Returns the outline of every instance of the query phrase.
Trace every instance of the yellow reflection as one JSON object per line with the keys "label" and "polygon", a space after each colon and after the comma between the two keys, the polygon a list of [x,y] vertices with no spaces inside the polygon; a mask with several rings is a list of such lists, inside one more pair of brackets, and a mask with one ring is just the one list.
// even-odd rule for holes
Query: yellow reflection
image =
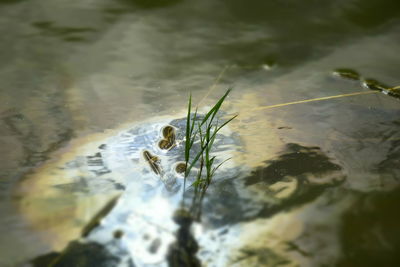
{"label": "yellow reflection", "polygon": [[235,151],[232,157],[236,164],[245,166],[251,168],[255,168],[264,165],[264,161],[271,158],[280,150],[284,143],[273,129],[275,128],[267,118],[263,112],[254,112],[251,107],[260,106],[260,98],[258,93],[249,93],[243,95],[240,100],[231,103],[227,102],[228,107],[240,115],[230,123],[229,127],[233,132],[238,134],[242,143],[241,146],[245,151]]}
{"label": "yellow reflection", "polygon": [[74,193],[67,190],[61,190],[56,186],[64,186],[76,182],[76,178],[82,176],[87,176],[88,172],[78,168],[64,169],[68,162],[75,160],[78,155],[85,155],[85,151],[89,156],[91,151],[95,151],[105,137],[105,134],[95,134],[74,141],[67,147],[52,156],[53,160],[36,169],[32,174],[24,178],[20,183],[14,193],[15,197],[15,204],[22,215],[32,226],[35,231],[40,233],[46,243],[49,243],[52,248],[56,250],[63,249],[70,240],[80,237],[82,229],[103,206],[118,193],[117,192],[96,194]]}

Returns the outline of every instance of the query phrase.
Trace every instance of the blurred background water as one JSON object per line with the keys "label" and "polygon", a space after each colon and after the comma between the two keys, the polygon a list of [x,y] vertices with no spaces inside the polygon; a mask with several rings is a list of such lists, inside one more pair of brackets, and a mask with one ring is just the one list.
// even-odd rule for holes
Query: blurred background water
{"label": "blurred background water", "polygon": [[[323,151],[337,166],[345,180],[339,185],[322,189],[314,197],[295,199],[288,209],[258,215],[274,225],[289,214],[294,215],[284,222],[302,220],[302,230],[294,237],[290,237],[293,252],[301,255],[293,262],[305,266],[375,266],[379,263],[385,266],[393,266],[400,261],[397,253],[400,249],[399,215],[400,143],[400,100],[379,93],[362,95],[268,109],[265,106],[300,100],[365,91],[359,82],[332,77],[332,71],[346,67],[390,86],[400,85],[400,3],[395,0],[298,1],[222,0],[217,1],[201,0],[95,0],[70,1],[62,0],[0,0],[0,266],[16,266],[53,249],[16,207],[20,197],[12,195],[20,182],[33,173],[40,178],[39,166],[58,159],[59,151],[81,137],[116,128],[125,123],[142,121],[160,115],[175,116],[185,109],[189,90],[197,101],[205,96],[219,74],[223,74],[212,92],[202,104],[212,104],[231,85],[234,89],[228,103],[229,111],[240,113],[231,127],[241,136],[244,148],[239,157],[253,172],[249,184],[260,184],[277,177],[318,174],[330,170],[332,165],[314,165],[315,150]],[[294,161],[287,160],[291,152],[303,156]],[[283,230],[294,226],[278,223]],[[264,261],[266,265],[275,266],[273,262]],[[58,222],[47,222],[49,227]]]}

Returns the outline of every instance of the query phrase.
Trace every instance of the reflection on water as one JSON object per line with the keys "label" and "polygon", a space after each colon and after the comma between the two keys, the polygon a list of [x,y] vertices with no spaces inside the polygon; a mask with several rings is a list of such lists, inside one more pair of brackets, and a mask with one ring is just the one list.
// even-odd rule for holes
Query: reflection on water
{"label": "reflection on water", "polygon": [[[400,175],[398,166],[400,166],[400,137],[398,136],[398,132],[391,132],[387,133],[382,133],[385,134],[385,139],[391,140],[390,143],[390,147],[387,155],[385,159],[380,162],[377,167],[377,172],[381,174],[387,173],[391,173],[392,179],[397,180],[399,179]],[[395,121],[388,125],[395,125],[395,127],[399,126],[400,122],[399,121]]]}
{"label": "reflection on water", "polygon": [[181,1],[183,0],[156,0],[152,1],[140,0],[122,0],[125,1],[127,3],[132,3],[138,6],[145,8],[158,8],[167,6],[172,5]]}
{"label": "reflection on water", "polygon": [[[398,205],[399,168],[399,93],[385,86],[387,95],[378,92],[266,109],[265,107],[288,102],[376,90],[384,92],[382,85],[399,86],[399,7],[398,0],[332,1],[319,5],[314,1],[0,1],[0,266],[13,266],[53,250],[60,251],[68,242],[77,238],[86,222],[115,194],[129,190],[124,178],[137,163],[125,161],[109,151],[118,151],[139,136],[142,145],[153,141],[149,132],[128,132],[132,125],[147,125],[151,132],[184,115],[189,89],[194,99],[201,100],[219,73],[230,65],[202,105],[211,105],[231,85],[235,87],[223,110],[240,116],[231,123],[227,150],[234,159],[227,167],[241,170],[211,187],[205,206],[204,235],[195,235],[201,247],[198,255],[204,261],[224,266],[228,257],[239,266],[328,265],[336,262],[345,266],[365,266],[376,262],[394,264],[400,236],[390,222],[397,221],[392,207]],[[335,69],[340,75],[351,79],[334,79],[331,74]],[[162,160],[165,156],[161,150],[152,153]],[[166,172],[173,174],[177,158]],[[370,229],[365,217],[374,218]],[[218,255],[212,252],[226,246]],[[369,82],[360,87],[360,80]]]}
{"label": "reflection on water", "polygon": [[92,28],[74,27],[62,27],[53,25],[53,21],[40,21],[32,23],[32,25],[40,30],[40,35],[43,36],[50,35],[48,36],[60,37],[65,41],[83,41],[85,40],[84,36],[88,33],[95,32],[96,30]]}
{"label": "reflection on water", "polygon": [[343,215],[343,224],[341,228],[340,234],[343,241],[343,249],[344,253],[343,258],[339,264],[342,266],[375,266],[381,264],[387,266],[394,266],[398,264],[398,257],[393,252],[400,249],[399,230],[397,223],[400,219],[398,213],[396,212],[400,198],[400,187],[398,187],[388,193],[356,194],[356,199],[348,211]]}
{"label": "reflection on water", "polygon": [[300,180],[302,175],[314,174],[316,176],[326,173],[339,170],[342,168],[335,163],[330,162],[329,158],[324,155],[320,152],[320,148],[316,147],[306,147],[296,144],[287,144],[286,147],[285,152],[275,160],[267,161],[267,167],[260,170],[256,170],[252,176],[246,178],[245,185],[250,185],[262,182],[270,184],[278,181],[287,176],[295,177]]}
{"label": "reflection on water", "polygon": [[[216,184],[214,189],[210,189],[209,195],[205,202],[205,208],[208,213],[203,215],[203,220],[207,220],[219,226],[244,221],[250,221],[258,218],[269,217],[278,212],[282,212],[315,200],[318,197],[324,192],[326,188],[337,186],[343,181],[344,177],[340,172],[341,167],[333,162],[316,147],[306,147],[296,144],[287,144],[285,149],[277,158],[265,162],[263,167],[258,167],[245,177],[235,177]],[[219,201],[223,198],[223,202]]]}

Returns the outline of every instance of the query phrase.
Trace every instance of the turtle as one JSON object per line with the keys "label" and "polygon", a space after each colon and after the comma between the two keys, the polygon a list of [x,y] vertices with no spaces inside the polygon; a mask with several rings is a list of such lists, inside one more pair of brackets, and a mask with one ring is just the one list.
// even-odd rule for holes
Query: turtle
{"label": "turtle", "polygon": [[[65,235],[65,239],[75,239],[79,236],[90,238],[92,229],[97,227],[97,232],[104,228],[113,232],[118,231],[98,222],[101,218],[112,210],[111,214],[107,218],[124,231],[124,236],[143,244],[154,234],[148,225],[139,228],[140,223],[144,225],[149,221],[155,223],[159,218],[146,218],[151,214],[165,217],[162,222],[165,228],[169,229],[167,240],[172,240],[172,233],[175,226],[171,219],[174,211],[178,208],[182,200],[182,190],[185,168],[183,143],[185,138],[186,118],[173,119],[169,118],[157,118],[157,121],[151,121],[128,126],[123,131],[117,131],[104,140],[95,141],[92,135],[86,145],[79,147],[78,151],[63,151],[60,161],[52,162],[35,171],[41,175],[24,179],[19,188],[18,193],[22,199],[18,204],[22,214],[39,227],[44,218],[50,213],[61,222],[66,217],[71,217],[73,224],[67,226],[69,232],[64,230],[66,226],[60,223],[60,227],[50,228],[51,235],[60,240],[60,235]],[[218,161],[221,162],[229,157],[229,151],[236,151],[239,143],[238,136],[225,128],[216,138],[213,147],[214,153],[218,154]],[[137,214],[136,220],[143,220],[137,223],[135,231],[131,232],[124,228],[132,218],[132,214]],[[234,169],[220,168],[219,177],[225,176]],[[150,262],[162,260],[157,257],[153,247]],[[158,251],[165,251],[169,243],[164,241]],[[65,240],[58,245],[56,240],[54,247],[59,250],[65,245]],[[41,208],[30,209],[30,204],[41,205]],[[200,144],[194,143],[193,149],[198,152]],[[147,233],[139,238],[133,235],[140,233]],[[100,210],[100,217],[94,215]],[[57,207],[55,199],[61,205]],[[50,229],[43,229],[45,233]]]}
{"label": "turtle", "polygon": [[[268,218],[277,213],[291,208],[310,197],[315,198],[327,187],[337,186],[343,179],[341,167],[327,156],[317,147],[310,147],[288,143],[279,157],[265,162],[267,167],[252,169],[235,161],[236,153],[245,152],[241,136],[227,126],[218,133],[213,147],[218,163],[232,157],[218,170],[202,204],[203,210],[201,220],[182,223],[183,219],[177,216],[183,205],[189,209],[195,190],[189,185],[195,180],[189,175],[187,188],[183,189],[185,164],[184,152],[186,117],[157,117],[145,122],[123,125],[116,130],[80,139],[80,143],[72,145],[59,152],[59,159],[38,168],[34,177],[26,178],[19,187],[21,213],[51,242],[54,250],[61,251],[70,240],[79,240],[97,250],[97,244],[102,244],[116,266],[131,263],[135,266],[165,266],[177,257],[169,256],[172,248],[177,255],[182,244],[178,236],[183,236],[194,245],[186,246],[194,266],[200,262],[213,266],[229,264],[242,258],[242,248],[238,239],[243,233],[243,227],[263,218]],[[50,213],[59,227],[40,225],[49,220]],[[82,244],[74,241],[64,250],[73,251]],[[196,141],[193,146],[194,154],[201,149]],[[294,165],[289,171],[281,164]],[[299,159],[304,168],[295,167]],[[222,246],[227,250],[221,251]]]}

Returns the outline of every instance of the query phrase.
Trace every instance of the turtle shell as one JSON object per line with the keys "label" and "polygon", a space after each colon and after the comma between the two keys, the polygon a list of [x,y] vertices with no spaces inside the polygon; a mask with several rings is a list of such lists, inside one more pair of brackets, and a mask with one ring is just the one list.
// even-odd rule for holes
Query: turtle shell
{"label": "turtle shell", "polygon": [[[189,207],[194,195],[192,184],[196,173],[196,167],[188,178],[184,198],[183,187],[182,163],[184,159],[184,150],[186,118],[154,118],[154,120],[133,125],[125,125],[117,130],[80,139],[80,143],[73,144],[60,153],[58,159],[44,165],[22,183],[19,189],[21,198],[18,204],[22,214],[33,224],[38,231],[42,231],[55,250],[62,250],[69,241],[83,237],[85,242],[101,244],[122,263],[133,259],[135,266],[165,266],[169,248],[177,239],[176,233],[184,218],[176,218],[176,212],[183,204]],[[274,159],[267,160],[262,168],[251,169],[236,157],[239,153],[246,152],[240,137],[227,125],[217,136],[212,150],[217,159],[215,165],[230,158],[216,173],[212,184],[207,191],[202,206],[201,220],[191,224],[194,240],[198,241],[197,255],[201,262],[213,266],[229,266],[243,257],[243,249],[249,249],[260,257],[266,253],[278,261],[282,260],[272,250],[260,248],[264,245],[252,242],[255,233],[252,229],[265,229],[265,222],[274,215],[293,208],[320,196],[326,188],[337,186],[344,178],[341,167],[335,163],[317,147],[297,144],[287,144],[283,151]],[[193,146],[193,155],[201,149],[196,141]]]}
{"label": "turtle shell", "polygon": [[[64,149],[55,154],[52,160],[39,167],[22,181],[17,190],[17,205],[21,213],[46,240],[51,243],[53,248],[57,250],[64,248],[67,242],[81,236],[82,230],[101,209],[115,196],[122,195],[120,201],[126,203],[126,210],[119,212],[115,217],[121,226],[126,220],[121,218],[131,212],[152,212],[160,215],[159,209],[166,205],[171,208],[169,218],[182,199],[182,188],[183,184],[182,165],[184,158],[184,143],[186,124],[186,118],[175,119],[171,118],[159,117],[147,122],[122,126],[117,130],[102,133],[79,138]],[[230,157],[230,153],[240,149],[240,139],[226,127],[217,136],[213,146],[213,152],[217,157],[215,165]],[[233,163],[228,162],[220,168],[215,178],[224,179],[233,169],[228,167]],[[194,154],[199,150],[199,143],[194,143],[193,148]],[[154,206],[148,206],[155,201],[161,202]],[[187,187],[194,181],[190,177]],[[159,145],[164,141],[168,142],[163,146]]]}

